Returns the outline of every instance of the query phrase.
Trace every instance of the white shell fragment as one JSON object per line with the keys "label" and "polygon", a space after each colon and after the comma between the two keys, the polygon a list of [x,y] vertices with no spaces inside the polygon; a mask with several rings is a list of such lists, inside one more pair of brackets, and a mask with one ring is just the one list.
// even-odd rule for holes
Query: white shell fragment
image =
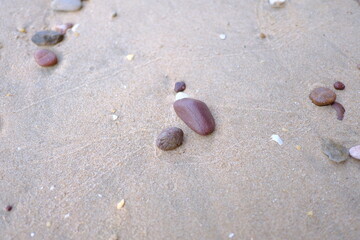
{"label": "white shell fragment", "polygon": [[224,34],[220,34],[219,37],[221,40],[225,40],[226,39],[226,35]]}
{"label": "white shell fragment", "polygon": [[186,93],[182,92],[178,92],[176,95],[176,100],[179,100],[185,98],[189,98],[189,97]]}
{"label": "white shell fragment", "polygon": [[286,1],[287,0],[269,0],[269,2],[271,6],[271,7],[275,8],[279,8],[284,6]]}
{"label": "white shell fragment", "polygon": [[112,115],[111,116],[112,120],[114,121],[118,119],[118,116],[114,114]]}
{"label": "white shell fragment", "polygon": [[280,135],[275,135],[274,133],[271,137],[271,141],[272,140],[276,142],[280,145],[284,144],[283,143],[283,140],[278,136]]}
{"label": "white shell fragment", "polygon": [[118,210],[124,207],[125,204],[125,200],[123,199],[117,204],[117,208]]}

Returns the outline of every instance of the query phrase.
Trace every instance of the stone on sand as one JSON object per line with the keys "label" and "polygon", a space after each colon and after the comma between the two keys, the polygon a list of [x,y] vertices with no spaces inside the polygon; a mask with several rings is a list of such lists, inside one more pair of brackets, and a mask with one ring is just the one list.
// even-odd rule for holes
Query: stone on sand
{"label": "stone on sand", "polygon": [[81,0],[53,0],[51,4],[51,8],[56,11],[64,11],[68,12],[69,11],[76,11],[80,9],[82,5]]}

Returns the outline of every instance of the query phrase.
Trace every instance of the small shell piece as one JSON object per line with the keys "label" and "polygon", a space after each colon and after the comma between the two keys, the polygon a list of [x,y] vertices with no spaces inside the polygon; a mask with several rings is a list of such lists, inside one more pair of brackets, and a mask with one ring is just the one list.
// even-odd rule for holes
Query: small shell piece
{"label": "small shell piece", "polygon": [[124,207],[125,203],[125,201],[123,198],[117,205],[117,209],[119,210]]}
{"label": "small shell piece", "polygon": [[275,141],[276,142],[280,145],[284,144],[283,143],[283,140],[281,139],[279,135],[274,134],[271,136],[271,140]]}
{"label": "small shell piece", "polygon": [[176,95],[176,99],[174,100],[179,100],[185,98],[189,98],[188,94],[187,94],[183,92],[178,92]]}
{"label": "small shell piece", "polygon": [[60,24],[55,26],[55,31],[60,32],[58,33],[65,34],[69,28],[70,30],[74,25],[71,23],[67,23],[63,24]]}
{"label": "small shell piece", "polygon": [[126,56],[126,58],[128,61],[132,61],[134,59],[135,55],[134,54],[130,54]]}
{"label": "small shell piece", "polygon": [[271,7],[275,8],[279,8],[284,6],[286,2],[286,0],[269,0],[269,2],[271,6]]}

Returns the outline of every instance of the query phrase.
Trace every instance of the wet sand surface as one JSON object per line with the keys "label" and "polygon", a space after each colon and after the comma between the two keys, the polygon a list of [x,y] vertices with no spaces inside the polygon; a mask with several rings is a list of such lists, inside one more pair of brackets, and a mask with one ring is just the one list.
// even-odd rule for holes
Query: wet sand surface
{"label": "wet sand surface", "polygon": [[[111,239],[190,239],[360,239],[360,161],[352,159],[340,164],[332,163],[321,151],[321,138],[331,138],[349,147],[359,144],[360,138],[360,70],[356,67],[360,62],[360,5],[354,0],[323,1],[319,0],[289,1],[283,9],[272,9],[266,1],[169,1],[165,0],[127,1],[85,1],[81,11],[66,13],[52,12],[49,1],[41,0],[26,1],[14,0],[0,2],[0,73],[0,123],[0,230],[2,239]],[[207,103],[217,123],[215,133],[204,137],[193,132],[177,117],[173,109],[174,85],[178,81],[186,81],[186,94]],[[44,47],[58,54],[58,65],[43,69],[35,63],[33,53],[39,48],[29,40],[35,32],[66,22],[79,24],[75,33],[69,31],[62,42],[52,47]],[[309,99],[310,90],[319,86],[331,88],[337,93],[337,99],[346,109],[345,118],[339,122],[332,107],[316,107]],[[185,141],[182,146],[173,151],[163,152],[155,148],[155,139],[162,129],[173,126],[183,128]],[[347,85],[345,90],[336,92],[332,86],[337,80]],[[269,139],[273,133],[279,135],[284,142],[281,146]],[[117,210],[120,199],[125,199],[125,205]],[[4,209],[10,203],[14,208],[9,212]],[[261,31],[267,35],[265,39],[259,38]],[[16,31],[25,26],[27,33]],[[134,54],[132,62],[125,57]],[[110,18],[115,10],[118,17]],[[225,34],[226,39],[220,39],[220,34]]]}

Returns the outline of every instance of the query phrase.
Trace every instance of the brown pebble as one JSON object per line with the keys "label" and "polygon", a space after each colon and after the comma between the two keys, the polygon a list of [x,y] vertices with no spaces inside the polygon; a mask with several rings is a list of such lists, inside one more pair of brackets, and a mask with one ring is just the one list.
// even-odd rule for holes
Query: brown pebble
{"label": "brown pebble", "polygon": [[56,64],[57,64],[57,56],[52,51],[45,49],[39,49],[41,50],[37,50],[34,55],[35,60],[40,66],[47,67],[52,66]]}
{"label": "brown pebble", "polygon": [[266,38],[266,34],[262,33],[260,33],[259,37],[262,39]]}
{"label": "brown pebble", "polygon": [[208,135],[212,133],[215,129],[215,121],[209,109],[205,103],[201,101],[195,99],[189,98],[181,98],[183,99],[176,100],[173,105],[175,111],[179,118],[183,120],[187,126],[197,133],[201,135]]}
{"label": "brown pebble", "polygon": [[360,71],[360,64],[357,64],[357,67]]}
{"label": "brown pebble", "polygon": [[183,132],[180,128],[175,127],[172,127],[165,129],[161,132],[157,138],[156,143],[157,147],[160,149],[165,151],[172,150],[182,145],[184,133]]}
{"label": "brown pebble", "polygon": [[6,211],[10,212],[12,210],[13,206],[9,205],[7,205],[5,209]]}
{"label": "brown pebble", "polygon": [[334,83],[334,88],[338,90],[342,90],[345,89],[345,86],[342,82],[338,81]]}
{"label": "brown pebble", "polygon": [[336,99],[336,94],[331,89],[323,87],[320,87],[315,89],[310,93],[309,97],[315,105],[320,106],[324,106],[332,104]]}
{"label": "brown pebble", "polygon": [[339,120],[343,120],[345,111],[345,109],[342,104],[338,103],[339,102],[334,102],[331,106],[334,108],[337,114],[337,119]]}
{"label": "brown pebble", "polygon": [[185,82],[181,81],[182,82],[176,82],[175,84],[174,91],[177,92],[181,92],[185,90],[186,89],[186,85]]}

